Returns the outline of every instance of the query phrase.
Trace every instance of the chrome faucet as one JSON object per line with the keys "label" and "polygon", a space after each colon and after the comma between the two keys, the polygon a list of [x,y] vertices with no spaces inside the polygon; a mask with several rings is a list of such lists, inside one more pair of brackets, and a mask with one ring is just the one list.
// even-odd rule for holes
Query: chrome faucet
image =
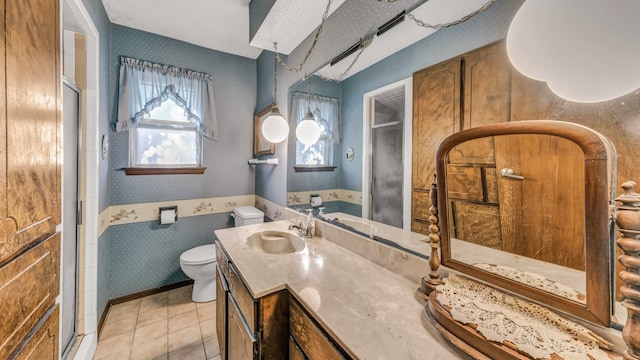
{"label": "chrome faucet", "polygon": [[310,238],[314,235],[315,231],[315,226],[312,214],[312,209],[307,209],[308,213],[305,223],[300,218],[296,219],[298,220],[297,226],[296,224],[292,224],[287,228],[290,230],[297,229],[299,235],[305,238]]}

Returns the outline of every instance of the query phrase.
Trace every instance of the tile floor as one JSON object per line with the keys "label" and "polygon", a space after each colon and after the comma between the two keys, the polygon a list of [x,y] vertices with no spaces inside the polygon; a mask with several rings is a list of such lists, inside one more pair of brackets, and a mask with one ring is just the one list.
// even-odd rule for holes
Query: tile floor
{"label": "tile floor", "polygon": [[191,285],[180,288],[111,306],[110,310],[101,332],[94,360],[124,360],[128,359],[163,360],[183,359],[196,360],[220,359],[220,352],[216,334],[215,317],[215,301],[206,303],[195,303],[191,301]]}

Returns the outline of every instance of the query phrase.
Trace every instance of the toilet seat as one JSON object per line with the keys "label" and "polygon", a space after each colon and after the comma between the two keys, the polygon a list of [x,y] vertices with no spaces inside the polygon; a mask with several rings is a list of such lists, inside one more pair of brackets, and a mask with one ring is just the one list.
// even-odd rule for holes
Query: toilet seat
{"label": "toilet seat", "polygon": [[184,264],[194,265],[198,265],[210,263],[216,261],[216,254],[215,245],[210,244],[208,245],[204,245],[193,248],[182,253],[180,257],[180,262]]}

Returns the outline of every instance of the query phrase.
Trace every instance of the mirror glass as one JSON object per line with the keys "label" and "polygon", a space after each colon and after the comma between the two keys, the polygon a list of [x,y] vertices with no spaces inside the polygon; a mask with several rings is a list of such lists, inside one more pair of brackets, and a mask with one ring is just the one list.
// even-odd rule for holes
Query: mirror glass
{"label": "mirror glass", "polygon": [[446,170],[449,234],[452,259],[510,279],[543,289],[579,303],[586,304],[585,241],[585,221],[584,154],[581,148],[570,140],[550,135],[517,134],[474,139],[456,146],[448,152]]}
{"label": "mirror glass", "polygon": [[610,278],[610,228],[608,214],[614,182],[612,178],[615,150],[607,138],[592,130],[573,123],[540,120],[505,123],[474,128],[454,134],[443,141],[437,154],[438,200],[443,265],[592,322],[609,325],[611,310],[610,298],[612,285]]}
{"label": "mirror glass", "polygon": [[[409,214],[410,198],[404,198],[405,194],[410,195],[410,177],[404,170],[411,167],[410,160],[405,154],[411,150],[406,148],[405,138],[408,134],[405,119],[406,105],[413,100],[405,96],[406,84],[399,84],[377,92],[366,100],[370,111],[371,125],[366,131],[367,136],[351,131],[348,126],[341,124],[340,129],[340,143],[332,142],[306,147],[292,137],[289,142],[288,159],[287,205],[302,212],[311,208],[316,217],[348,230],[422,258],[428,258],[430,250],[426,235],[403,230],[404,222],[409,223],[409,216],[405,220],[403,214]],[[315,75],[308,80],[299,83],[289,89],[290,108],[289,115],[290,126],[292,135],[306,108],[303,104],[310,103],[312,112],[319,123],[331,124],[332,118],[324,118],[316,109],[322,108],[322,103],[334,100],[342,107],[342,83],[323,80]],[[307,157],[301,159],[300,153],[321,152],[326,147],[327,164],[302,164]],[[354,137],[367,142],[368,146],[352,146]],[[377,191],[346,190],[350,188],[365,188],[368,183]],[[322,205],[311,206],[311,197],[321,198]],[[373,194],[370,198],[362,199],[363,192]]]}

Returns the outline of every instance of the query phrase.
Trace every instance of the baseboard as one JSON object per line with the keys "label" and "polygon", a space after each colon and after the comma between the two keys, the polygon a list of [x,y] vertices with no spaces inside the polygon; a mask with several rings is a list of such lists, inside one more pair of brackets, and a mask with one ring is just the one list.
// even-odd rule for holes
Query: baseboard
{"label": "baseboard", "polygon": [[98,333],[98,339],[100,335],[108,314],[110,310],[111,306],[133,300],[155,294],[175,289],[193,284],[194,281],[192,279],[188,279],[183,281],[163,286],[156,288],[143,291],[109,300],[103,312],[99,322],[97,331]]}

